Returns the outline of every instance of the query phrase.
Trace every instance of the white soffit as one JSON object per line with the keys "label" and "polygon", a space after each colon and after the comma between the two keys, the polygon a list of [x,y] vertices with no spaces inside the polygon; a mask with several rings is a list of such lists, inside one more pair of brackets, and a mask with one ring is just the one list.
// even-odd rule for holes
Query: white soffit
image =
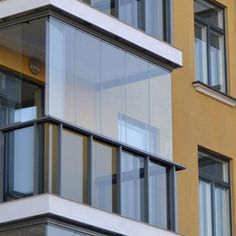
{"label": "white soffit", "polygon": [[74,221],[84,224],[89,225],[110,231],[116,233],[124,235],[133,236],[141,236],[145,235],[154,236],[177,236],[178,234],[168,231],[164,230],[142,223],[125,218],[115,214],[110,213],[81,204],[61,198],[57,196],[48,194],[43,194],[36,196],[17,200],[0,204],[0,224],[10,222],[41,215],[50,214]]}
{"label": "white soffit", "polygon": [[46,6],[51,5],[62,10],[98,27],[127,41],[137,46],[154,54],[159,57],[172,63],[177,67],[182,66],[182,51],[179,50],[167,43],[159,40],[116,19],[98,11],[87,5],[83,3],[78,0],[0,0],[0,19],[6,17],[7,17],[37,8]]}

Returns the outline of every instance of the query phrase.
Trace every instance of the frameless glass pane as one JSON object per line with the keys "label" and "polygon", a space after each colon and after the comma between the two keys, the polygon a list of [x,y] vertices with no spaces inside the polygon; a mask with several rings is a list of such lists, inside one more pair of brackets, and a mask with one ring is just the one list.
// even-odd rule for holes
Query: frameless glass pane
{"label": "frameless glass pane", "polygon": [[9,168],[9,191],[13,196],[18,197],[23,197],[34,193],[34,151],[35,153],[34,146],[34,127],[29,127],[27,128],[20,129],[10,132],[8,137],[9,143],[8,151],[10,160]]}
{"label": "frameless glass pane", "polygon": [[168,201],[167,188],[167,171],[166,167],[161,166],[158,164],[154,162],[150,162],[149,167],[149,200],[148,198],[149,204],[149,223],[158,226],[162,228],[167,229],[168,225],[167,226],[168,214],[168,206],[167,199]]}
{"label": "frameless glass pane", "polygon": [[224,36],[216,33],[217,32],[211,32],[210,37],[210,45],[211,69],[211,83],[212,87],[218,90],[225,92],[225,70],[224,51]]}
{"label": "frameless glass pane", "polygon": [[229,163],[226,161],[219,159],[217,159],[211,158],[211,155],[207,153],[201,152],[199,152],[199,169],[200,173],[213,177],[226,182],[229,182],[229,172],[228,174],[229,168]]}
{"label": "frameless glass pane", "polygon": [[6,73],[6,70],[3,70],[3,68],[9,68],[9,71],[15,71],[22,72],[22,29],[21,25],[5,28],[0,30],[0,91],[0,125],[11,124],[19,121],[21,115],[15,116],[15,111],[21,107],[21,81],[22,75],[14,73]]}
{"label": "frameless glass pane", "polygon": [[120,115],[125,113],[125,87],[126,83],[125,76],[125,52],[122,50],[112,45],[106,43],[102,43],[101,69],[102,79],[102,95],[101,93],[102,99],[102,134],[106,135],[115,139],[119,139],[119,135],[125,135],[125,131],[123,130],[119,133],[118,134],[119,119]]}
{"label": "frameless glass pane", "polygon": [[145,196],[144,191],[145,193],[144,186],[144,159],[141,157],[135,156],[127,152],[123,152],[121,160],[121,215],[125,216],[132,219],[145,221]]}
{"label": "frameless glass pane", "polygon": [[223,22],[223,9],[222,9],[211,3],[205,0],[195,0],[194,5],[194,14],[202,18],[208,23],[219,27],[222,28],[224,27]]}
{"label": "frameless glass pane", "polygon": [[57,117],[61,119],[64,119],[70,122],[75,122],[75,57],[75,29],[67,24],[64,24],[56,20],[50,19],[49,36],[49,44],[48,75],[50,79],[48,84],[49,88],[49,114]]}
{"label": "frameless glass pane", "polygon": [[92,6],[101,11],[107,14],[115,15],[115,0],[91,0],[90,2],[91,6]]}
{"label": "frameless glass pane", "polygon": [[212,203],[211,189],[211,185],[208,183],[200,180],[199,183],[199,202],[200,220],[200,235],[203,236],[211,236],[213,235],[212,228],[212,209],[211,205]]}
{"label": "frameless glass pane", "polygon": [[214,189],[215,195],[215,202],[214,200],[215,206],[214,204],[215,212],[214,216],[215,224],[215,235],[218,236],[223,236],[221,235],[229,236],[231,235],[230,228],[230,215],[229,196],[229,190],[223,188],[217,187]]}
{"label": "frameless glass pane", "polygon": [[137,57],[127,53],[126,58],[126,118],[126,140],[127,144],[131,145],[143,150],[148,150],[148,145],[147,140],[148,134],[147,129],[147,125],[149,117],[148,104],[148,83],[147,79],[149,78],[149,66],[147,62]]}
{"label": "frameless glass pane", "polygon": [[101,133],[101,40],[100,40],[85,33],[77,30],[76,35],[76,43],[75,47],[76,51],[76,111],[76,123],[84,127],[97,132]]}
{"label": "frameless glass pane", "polygon": [[117,171],[116,156],[116,148],[99,142],[94,140],[92,154],[92,206],[108,211],[113,212],[117,212],[117,174],[116,169]]}
{"label": "frameless glass pane", "polygon": [[148,87],[149,85],[149,125],[147,126],[148,136],[148,140],[149,150],[151,153],[160,155],[160,156],[172,159],[172,116],[171,93],[171,78],[169,72],[153,64],[149,64],[149,78],[150,76]]}
{"label": "frameless glass pane", "polygon": [[88,147],[87,138],[83,136],[68,130],[63,129],[62,138],[62,152],[61,165],[60,192],[61,196],[79,202],[84,203],[82,202],[87,202],[87,184],[88,186],[87,177],[88,176],[87,169],[87,155],[88,155],[87,151]]}
{"label": "frameless glass pane", "polygon": [[140,25],[139,21],[144,20],[139,18],[139,14],[141,1],[137,0],[120,0],[119,3],[119,19],[120,19],[128,24],[129,24],[133,26],[137,27]]}
{"label": "frameless glass pane", "polygon": [[0,232],[0,236],[20,236],[20,231],[18,230],[10,230],[12,231]]}
{"label": "frameless glass pane", "polygon": [[164,40],[164,4],[163,0],[146,0],[145,3],[145,32],[146,32],[158,38],[159,39]]}
{"label": "frameless glass pane", "polygon": [[204,82],[202,83],[208,84],[208,74],[207,67],[208,63],[207,56],[207,44],[206,27],[196,24],[195,27],[195,63],[196,69],[195,67],[196,80],[199,81]]}

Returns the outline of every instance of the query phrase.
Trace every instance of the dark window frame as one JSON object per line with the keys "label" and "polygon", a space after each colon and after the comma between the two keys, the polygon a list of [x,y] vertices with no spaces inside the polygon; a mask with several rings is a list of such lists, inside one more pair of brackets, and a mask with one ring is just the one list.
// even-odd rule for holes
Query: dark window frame
{"label": "dark window frame", "polygon": [[[202,181],[206,183],[210,184],[211,200],[211,205],[212,229],[212,234],[213,236],[216,234],[215,229],[215,218],[214,220],[215,212],[215,191],[216,187],[221,187],[219,188],[225,189],[229,191],[229,217],[230,235],[232,235],[232,211],[231,192],[230,164],[230,160],[226,157],[203,147],[199,146],[198,151],[198,152],[205,153],[209,159],[213,160],[214,161],[223,161],[228,164],[227,173],[228,171],[228,182],[219,179],[206,174],[201,173],[200,170],[200,165],[199,168],[199,181]],[[200,158],[198,156],[198,162],[200,162]]]}
{"label": "dark window frame", "polygon": [[[226,43],[226,29],[225,8],[223,5],[215,3],[210,0],[202,0],[222,10],[223,16],[222,14],[223,22],[222,29],[213,24],[212,24],[208,22],[203,18],[195,14],[194,17],[194,26],[199,25],[205,27],[206,27],[206,39],[207,67],[207,79],[208,81],[206,85],[209,86],[216,91],[222,92],[227,94],[228,92],[228,82],[227,63],[227,53],[226,48],[227,50]],[[212,85],[211,76],[212,72],[211,71],[211,67],[210,48],[211,48],[210,41],[210,36],[212,32],[220,35],[223,36],[224,40],[223,44],[224,52],[224,57],[223,55],[224,63],[224,70],[223,72],[225,77],[224,80],[225,86],[225,90],[223,91],[217,89]],[[203,83],[205,82],[199,81]]]}

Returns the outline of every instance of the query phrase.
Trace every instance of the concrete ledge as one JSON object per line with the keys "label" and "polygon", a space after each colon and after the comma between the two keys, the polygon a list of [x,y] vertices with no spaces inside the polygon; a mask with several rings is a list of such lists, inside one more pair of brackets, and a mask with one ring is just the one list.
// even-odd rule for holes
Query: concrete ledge
{"label": "concrete ledge", "polygon": [[223,103],[232,107],[235,107],[236,105],[236,99],[220,92],[213,89],[202,83],[197,81],[198,82],[193,82],[193,86],[195,90],[208,96]]}
{"label": "concrete ledge", "polygon": [[174,68],[182,66],[182,51],[179,50],[167,43],[150,36],[139,30],[122,22],[115,18],[107,15],[83,3],[78,0],[2,0],[0,3],[0,19],[15,15],[24,12],[47,6],[53,6],[65,12],[81,19],[118,37],[155,55],[160,58],[169,62],[172,66]]}
{"label": "concrete ledge", "polygon": [[177,234],[172,232],[160,229],[149,225],[125,218],[115,214],[110,213],[81,204],[61,198],[61,197],[49,194],[44,194],[36,196],[17,200],[0,204],[0,225],[6,223],[42,215],[49,214],[61,217],[66,219],[75,221],[84,224],[93,226],[98,228],[107,230],[116,233],[124,235],[133,236],[142,236],[146,235],[151,236],[176,236]]}

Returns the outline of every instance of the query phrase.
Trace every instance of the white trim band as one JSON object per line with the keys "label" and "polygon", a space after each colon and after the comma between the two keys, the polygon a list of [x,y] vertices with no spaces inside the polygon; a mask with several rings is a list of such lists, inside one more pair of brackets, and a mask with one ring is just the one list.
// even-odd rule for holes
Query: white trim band
{"label": "white trim band", "polygon": [[236,105],[236,99],[230,97],[221,93],[210,88],[209,88],[201,83],[196,82],[192,84],[195,90],[206,95],[219,101],[232,107],[235,107]]}
{"label": "white trim band", "polygon": [[124,235],[133,236],[141,236],[145,235],[152,236],[177,236],[178,234],[168,231],[164,230],[142,223],[125,218],[115,214],[110,213],[97,209],[91,207],[86,205],[77,203],[72,201],[61,198],[61,197],[49,194],[44,194],[26,198],[0,204],[0,224],[24,219],[25,218],[29,218],[41,215],[50,214],[57,216],[62,217],[66,219],[75,221],[83,224],[90,225],[96,227],[116,233]]}
{"label": "white trim band", "polygon": [[182,51],[173,47],[167,43],[150,36],[143,32],[133,27],[126,24],[115,18],[105,14],[83,3],[78,0],[5,0],[0,2],[0,19],[11,16],[38,8],[43,7],[50,5],[81,19],[95,26],[129,42],[143,49],[148,51],[161,58],[175,64],[175,68],[183,65],[182,58]]}

